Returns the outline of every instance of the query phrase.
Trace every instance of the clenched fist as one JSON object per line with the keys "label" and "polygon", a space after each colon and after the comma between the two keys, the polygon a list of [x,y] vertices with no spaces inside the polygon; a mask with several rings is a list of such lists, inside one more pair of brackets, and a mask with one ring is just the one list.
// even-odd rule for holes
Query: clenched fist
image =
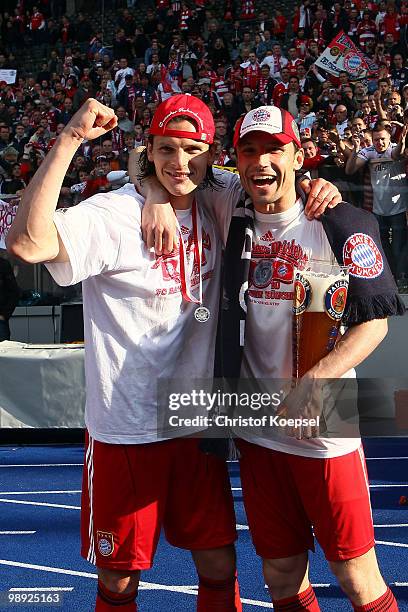
{"label": "clenched fist", "polygon": [[76,138],[83,139],[92,140],[104,135],[117,125],[117,118],[113,110],[90,97],[80,108],[65,127],[64,131],[69,133]]}

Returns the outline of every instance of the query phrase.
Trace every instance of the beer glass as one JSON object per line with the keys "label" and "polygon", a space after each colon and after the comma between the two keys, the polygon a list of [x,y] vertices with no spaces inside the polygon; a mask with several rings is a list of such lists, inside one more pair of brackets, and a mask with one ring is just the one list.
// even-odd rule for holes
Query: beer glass
{"label": "beer glass", "polygon": [[346,303],[348,286],[348,268],[324,261],[310,260],[304,270],[296,269],[294,276],[293,331],[293,378],[300,378],[311,368],[315,365],[333,349],[339,337],[339,330]]}

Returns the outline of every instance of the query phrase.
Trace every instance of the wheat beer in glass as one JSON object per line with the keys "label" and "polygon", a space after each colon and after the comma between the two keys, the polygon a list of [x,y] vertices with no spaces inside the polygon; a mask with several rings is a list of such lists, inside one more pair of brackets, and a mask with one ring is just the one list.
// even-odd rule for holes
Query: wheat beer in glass
{"label": "wheat beer in glass", "polygon": [[295,270],[294,281],[293,328],[293,378],[300,378],[311,368],[315,365],[333,349],[339,337],[341,321],[346,303],[348,287],[348,268],[327,262],[310,260],[303,270]]}

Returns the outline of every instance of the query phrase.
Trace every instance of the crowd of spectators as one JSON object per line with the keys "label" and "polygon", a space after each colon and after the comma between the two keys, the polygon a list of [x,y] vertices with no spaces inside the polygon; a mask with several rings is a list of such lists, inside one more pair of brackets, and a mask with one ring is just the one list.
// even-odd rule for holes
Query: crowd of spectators
{"label": "crowd of spectators", "polygon": [[[407,52],[408,0],[395,1],[345,0],[329,3],[325,0],[299,0],[291,24],[278,8],[261,11],[254,0],[224,0],[223,6],[210,4],[204,0],[156,0],[155,6],[147,5],[143,24],[136,20],[144,3],[128,0],[125,6],[106,1],[106,7],[115,9],[116,25],[110,45],[90,17],[79,11],[74,17],[66,17],[64,0],[8,1],[0,19],[0,69],[17,70],[16,82],[12,84],[0,81],[0,194],[20,194],[68,121],[85,100],[92,97],[114,108],[120,123],[104,140],[84,143],[74,159],[61,191],[60,206],[71,206],[96,192],[116,187],[106,176],[113,170],[127,170],[128,150],[147,141],[151,117],[157,104],[174,93],[190,93],[203,99],[214,113],[217,139],[216,165],[235,166],[232,135],[235,122],[242,113],[268,103],[290,110],[300,129],[305,155],[305,168],[314,176],[322,176],[336,182],[347,201],[373,211],[379,219],[384,247],[398,282],[408,290],[407,191],[405,144],[408,115],[408,81]],[[315,61],[335,35],[342,31],[378,66],[366,78],[354,81],[346,71],[334,77],[316,66]],[[37,72],[30,74],[16,57],[20,50],[41,49],[44,60]]]}

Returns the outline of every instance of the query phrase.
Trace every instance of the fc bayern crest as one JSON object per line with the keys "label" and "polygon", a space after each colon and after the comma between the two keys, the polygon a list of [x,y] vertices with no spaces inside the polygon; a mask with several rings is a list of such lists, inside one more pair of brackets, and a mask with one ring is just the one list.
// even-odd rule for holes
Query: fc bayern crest
{"label": "fc bayern crest", "polygon": [[326,292],[324,300],[325,309],[328,315],[333,319],[337,321],[341,319],[345,308],[347,296],[348,282],[346,279],[340,279],[331,285]]}
{"label": "fc bayern crest", "polygon": [[310,283],[306,278],[299,273],[297,273],[294,285],[294,299],[293,312],[295,315],[299,315],[306,311],[310,304],[312,295],[312,291]]}
{"label": "fc bayern crest", "polygon": [[347,71],[352,74],[357,74],[359,73],[362,66],[362,60],[359,56],[352,52],[353,53],[348,53],[344,58],[344,66]]}
{"label": "fc bayern crest", "polygon": [[97,544],[99,553],[103,556],[109,556],[113,554],[114,548],[114,539],[112,533],[108,532],[97,531]]}
{"label": "fc bayern crest", "polygon": [[345,266],[349,266],[349,274],[356,277],[364,279],[371,279],[380,276],[383,271],[384,265],[383,258],[379,249],[373,239],[369,235],[362,233],[355,233],[348,238],[345,243],[343,249],[343,261]]}
{"label": "fc bayern crest", "polygon": [[259,109],[253,113],[253,119],[258,122],[265,122],[269,120],[271,116],[269,112],[270,111],[268,111],[264,109]]}
{"label": "fc bayern crest", "polygon": [[265,259],[261,259],[258,263],[253,273],[253,284],[258,288],[263,288],[267,287],[270,283],[272,278],[272,264],[270,260]]}

